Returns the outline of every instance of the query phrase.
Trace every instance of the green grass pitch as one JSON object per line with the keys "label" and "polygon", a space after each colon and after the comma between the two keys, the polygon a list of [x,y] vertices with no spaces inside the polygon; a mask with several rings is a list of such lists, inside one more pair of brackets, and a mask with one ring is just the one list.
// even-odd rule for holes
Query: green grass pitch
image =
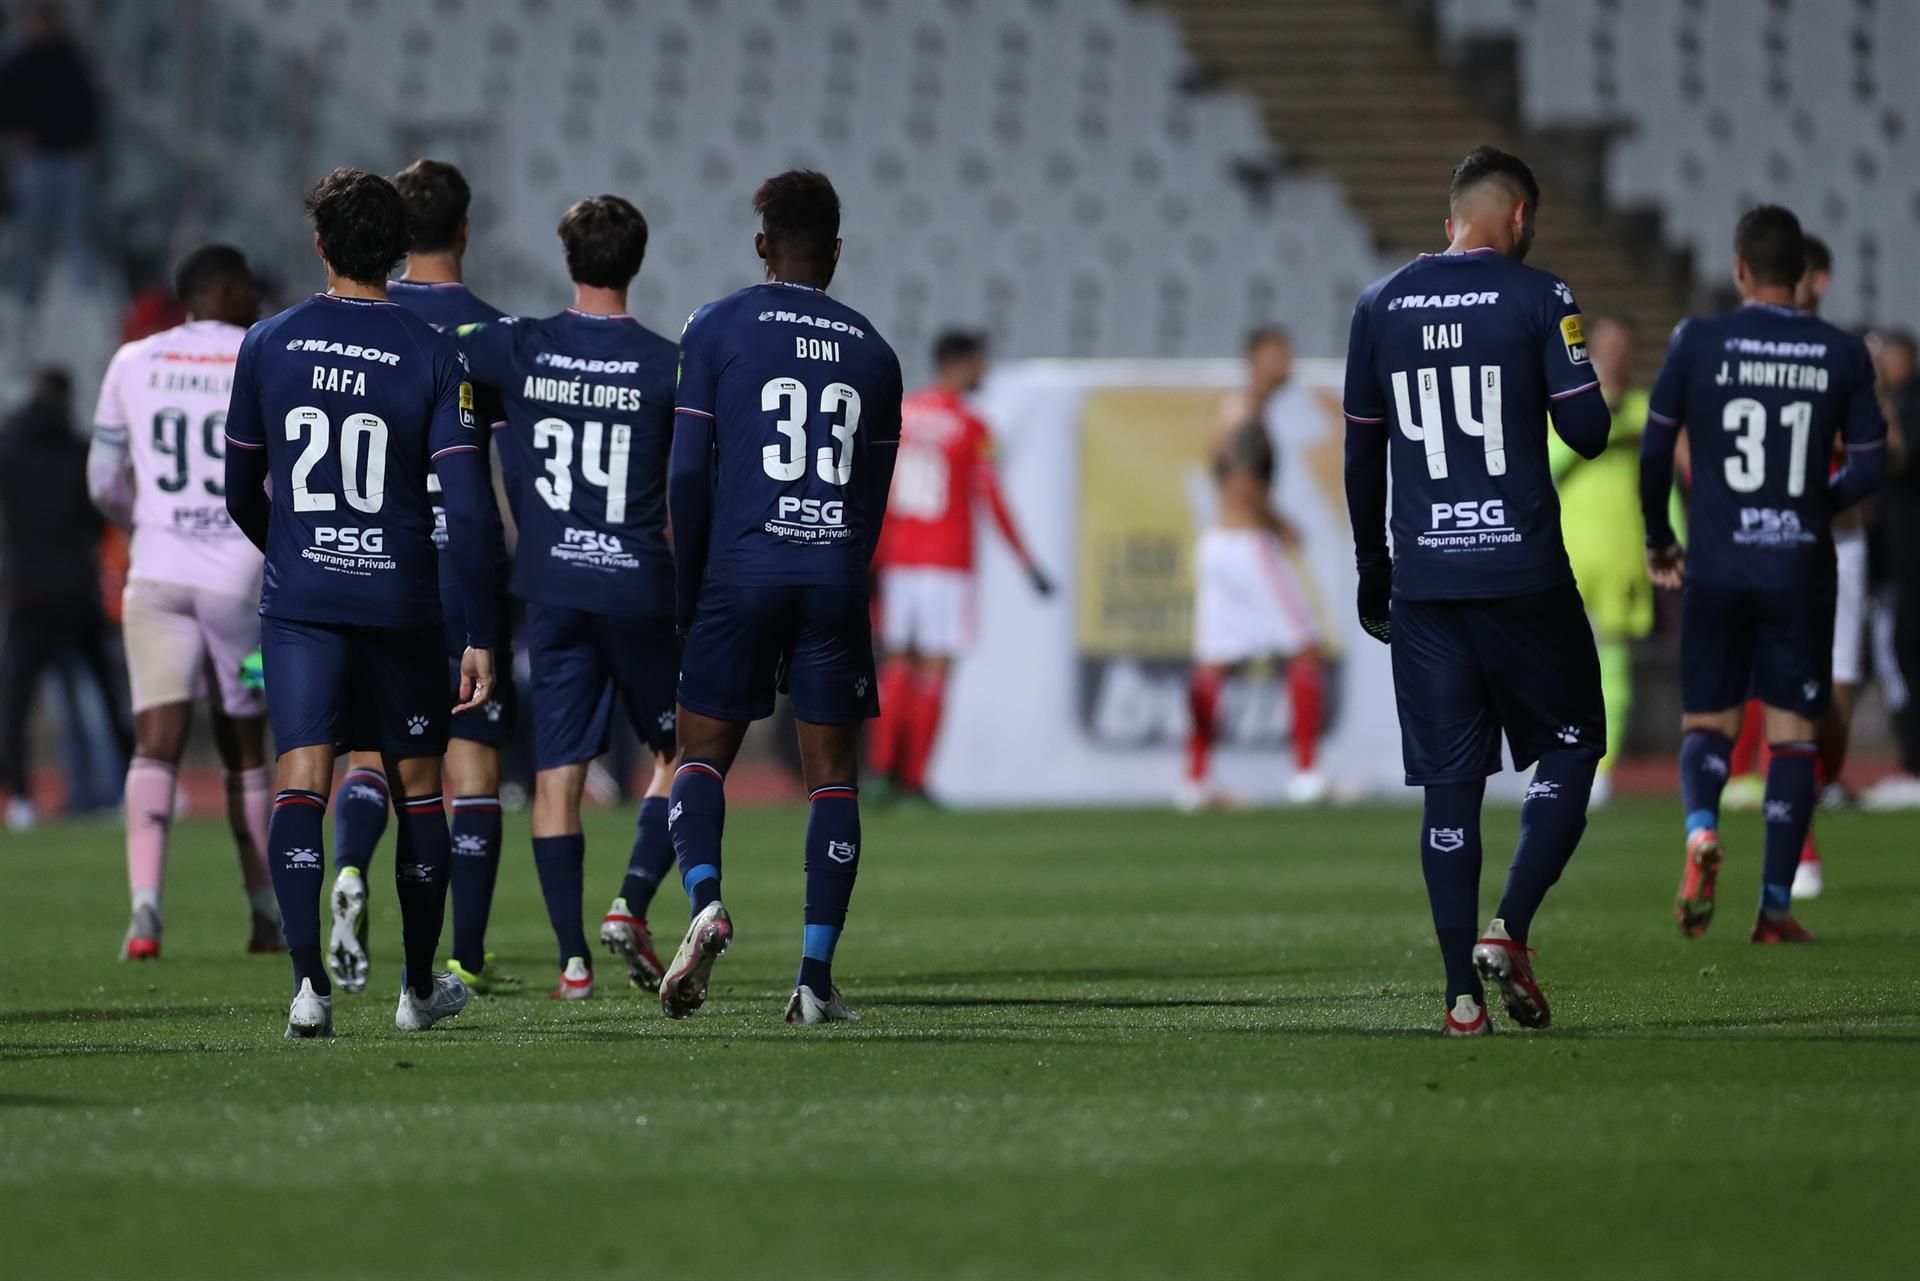
{"label": "green grass pitch", "polygon": [[[803,1033],[778,1022],[799,944],[801,813],[739,810],[729,820],[728,890],[739,933],[701,1016],[671,1024],[602,957],[602,997],[578,1006],[527,996],[480,1000],[446,1029],[407,1039],[391,1030],[398,933],[388,838],[375,866],[374,989],[338,1000],[336,1041],[284,1044],[285,962],[241,956],[244,915],[223,828],[183,822],[172,859],[164,961],[132,967],[114,959],[125,912],[117,829],[54,829],[0,844],[0,1273],[8,1277],[970,1277],[1665,1276],[1914,1276],[1920,1263],[1920,819],[1845,815],[1823,822],[1832,889],[1803,915],[1824,940],[1810,949],[1754,949],[1744,938],[1757,881],[1759,821],[1732,818],[1722,918],[1705,941],[1683,942],[1667,915],[1679,864],[1677,803],[1635,802],[1602,811],[1534,932],[1557,1027],[1466,1043],[1438,1038],[1440,974],[1417,867],[1414,810],[1385,808],[1180,818],[1159,813],[871,814],[861,883],[837,970],[864,1023]],[[493,943],[543,993],[554,972],[522,820],[510,822]],[[614,891],[630,828],[610,814],[590,828],[589,912]],[[1490,812],[1485,897],[1490,911],[1518,820]],[[674,936],[685,900],[670,887],[653,916]]]}

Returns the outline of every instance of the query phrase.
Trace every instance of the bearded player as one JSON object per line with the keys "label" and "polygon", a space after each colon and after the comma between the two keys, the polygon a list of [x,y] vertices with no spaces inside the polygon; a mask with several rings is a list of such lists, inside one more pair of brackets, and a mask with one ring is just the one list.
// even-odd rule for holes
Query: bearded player
{"label": "bearded player", "polygon": [[257,287],[246,260],[237,249],[211,244],[186,257],[176,275],[176,293],[188,312],[186,323],[121,347],[101,386],[88,465],[89,492],[104,515],[133,531],[122,612],[137,743],[125,783],[126,849],[133,916],[121,950],[125,959],[156,959],[160,955],[162,886],[176,804],[178,766],[188,741],[194,699],[209,696],[214,738],[225,769],[228,814],[251,912],[249,952],[278,953],[284,945],[265,855],[271,776],[265,760],[265,704],[241,679],[242,660],[258,645],[262,556],[227,514],[224,485],[224,429],[237,352],[258,311]]}
{"label": "bearded player", "polygon": [[908,797],[924,796],[926,767],[938,735],[951,664],[972,642],[975,615],[974,520],[976,505],[984,505],[1039,596],[1050,596],[1054,585],[1033,559],[1009,513],[993,467],[993,436],[965,400],[979,389],[987,368],[987,345],[979,335],[954,331],[941,335],[934,345],[935,383],[904,398],[900,450],[879,553],[883,643],[888,656],[880,677],[881,718],[876,722],[869,751],[871,769]]}

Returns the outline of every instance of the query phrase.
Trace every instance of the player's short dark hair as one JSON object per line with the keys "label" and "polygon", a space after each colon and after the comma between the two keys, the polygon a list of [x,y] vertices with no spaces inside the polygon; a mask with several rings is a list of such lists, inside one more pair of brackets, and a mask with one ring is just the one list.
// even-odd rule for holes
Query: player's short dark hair
{"label": "player's short dark hair", "polygon": [[570,278],[578,284],[618,290],[626,289],[641,268],[648,240],[648,223],[635,205],[617,195],[605,194],[578,201],[564,213],[557,231],[563,243]]}
{"label": "player's short dark hair", "polygon": [[1883,345],[1899,347],[1911,357],[1920,355],[1920,345],[1911,331],[1904,328],[1893,328],[1878,331],[1879,340]]}
{"label": "player's short dark hair", "polygon": [[454,248],[459,240],[461,226],[467,219],[471,202],[471,188],[459,169],[450,163],[423,157],[393,176],[392,181],[407,207],[411,252],[422,253],[444,252]]}
{"label": "player's short dark hair", "polygon": [[771,248],[803,254],[818,268],[829,271],[834,261],[834,248],[839,235],[841,205],[836,190],[825,175],[813,170],[789,170],[763,182],[753,196],[753,210],[762,219],[762,230]]}
{"label": "player's short dark hair", "polygon": [[932,348],[932,358],[936,368],[943,368],[956,361],[978,358],[984,356],[988,346],[986,337],[982,332],[956,329],[949,329],[938,334]]}
{"label": "player's short dark hair", "polygon": [[1791,287],[1797,283],[1806,270],[1805,236],[1797,216],[1783,206],[1763,204],[1749,210],[1740,218],[1735,231],[1734,246],[1737,256],[1745,261],[1749,275],[1756,284]]}
{"label": "player's short dark hair", "polygon": [[1482,145],[1471,150],[1453,169],[1449,193],[1450,202],[1456,202],[1469,192],[1488,181],[1497,180],[1507,184],[1532,209],[1537,210],[1540,202],[1540,187],[1530,167],[1517,156],[1494,147]]}
{"label": "player's short dark hair", "polygon": [[187,255],[177,267],[174,279],[174,296],[183,302],[191,300],[206,290],[232,277],[250,277],[250,269],[244,254],[236,248],[222,244],[212,244],[198,248]]}
{"label": "player's short dark hair", "polygon": [[1249,355],[1260,347],[1269,343],[1277,343],[1291,346],[1291,334],[1285,327],[1268,325],[1256,327],[1250,330],[1245,338],[1243,352]]}
{"label": "player's short dark hair", "polygon": [[337,275],[362,283],[384,282],[409,249],[407,206],[391,182],[376,174],[341,166],[318,181],[306,195],[306,208],[315,228],[322,257]]}
{"label": "player's short dark hair", "polygon": [[1811,234],[1804,234],[1803,241],[1806,272],[1821,271],[1830,273],[1832,269],[1832,256],[1830,246],[1821,238]]}

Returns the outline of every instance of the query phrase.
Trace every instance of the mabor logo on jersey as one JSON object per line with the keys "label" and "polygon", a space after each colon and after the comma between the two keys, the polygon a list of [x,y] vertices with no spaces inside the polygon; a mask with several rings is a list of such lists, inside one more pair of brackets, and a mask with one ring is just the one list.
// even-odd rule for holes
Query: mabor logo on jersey
{"label": "mabor logo on jersey", "polygon": [[382,528],[332,527],[320,526],[314,530],[315,546],[344,553],[359,553],[384,554],[384,532]]}
{"label": "mabor logo on jersey", "polygon": [[1503,528],[1506,524],[1503,499],[1490,499],[1477,502],[1468,500],[1451,503],[1435,503],[1430,506],[1431,529],[1436,532],[1448,528],[1463,530],[1479,528]]}

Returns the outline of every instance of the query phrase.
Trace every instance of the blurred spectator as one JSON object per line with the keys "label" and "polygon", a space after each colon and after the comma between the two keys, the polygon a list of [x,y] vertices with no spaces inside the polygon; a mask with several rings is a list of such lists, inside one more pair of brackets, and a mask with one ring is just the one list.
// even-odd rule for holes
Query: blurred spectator
{"label": "blurred spectator", "polygon": [[1632,695],[1630,642],[1648,635],[1653,626],[1653,595],[1645,567],[1644,532],[1638,493],[1639,451],[1645,430],[1648,395],[1632,383],[1633,330],[1623,318],[1601,316],[1587,333],[1591,364],[1614,418],[1607,448],[1595,459],[1585,460],[1555,434],[1548,438],[1550,458],[1562,509],[1563,534],[1573,571],[1595,634],[1606,706],[1606,752],[1595,781],[1591,804],[1601,804],[1610,796],[1612,771],[1623,744]]}
{"label": "blurred spectator", "polygon": [[1916,346],[1912,334],[1897,331],[1879,335],[1874,348],[1895,448],[1894,467],[1877,502],[1883,529],[1882,546],[1892,594],[1892,657],[1895,670],[1879,672],[1899,745],[1901,773],[1874,785],[1863,800],[1873,808],[1920,808],[1920,705],[1913,696],[1920,688],[1920,458],[1915,454],[1916,433],[1920,431],[1920,378],[1916,378]]}
{"label": "blurred spectator", "polygon": [[133,293],[122,319],[121,343],[130,343],[185,323],[188,316],[183,304],[173,295],[167,267],[162,261],[150,255],[141,254],[128,265]]}
{"label": "blurred spectator", "polygon": [[[108,649],[108,626],[100,599],[97,556],[103,525],[88,496],[85,477],[86,444],[74,433],[70,381],[64,370],[41,371],[30,401],[0,427],[0,575],[4,575],[5,635],[0,687],[0,784],[10,796],[6,822],[17,831],[35,821],[29,794],[28,725],[42,678],[74,664],[99,691],[98,707],[107,709],[106,724],[121,760],[131,748],[130,731],[118,709]],[[84,718],[69,711],[68,733],[80,733]],[[84,704],[69,688],[68,708]]]}
{"label": "blurred spectator", "polygon": [[67,33],[56,7],[42,3],[28,13],[22,42],[0,62],[0,130],[19,152],[10,176],[17,211],[3,279],[4,288],[23,304],[33,303],[44,283],[48,267],[62,248],[71,256],[72,266],[84,287],[93,288],[101,275],[92,242],[96,174],[94,150],[100,125],[100,105],[88,56]]}

